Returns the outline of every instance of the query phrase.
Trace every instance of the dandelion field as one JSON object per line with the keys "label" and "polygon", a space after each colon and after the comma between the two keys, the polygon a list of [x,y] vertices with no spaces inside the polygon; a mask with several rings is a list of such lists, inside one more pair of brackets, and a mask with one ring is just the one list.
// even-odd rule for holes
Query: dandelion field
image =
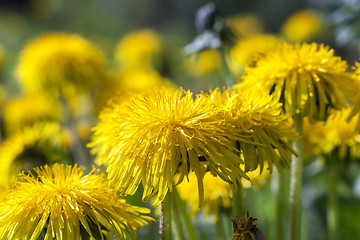
{"label": "dandelion field", "polygon": [[142,1],[116,1],[24,0],[12,1],[0,1],[0,239],[75,239],[248,240],[335,240],[360,239],[360,117],[360,33],[359,1],[294,1],[290,4],[283,0],[242,1],[186,1],[182,3],[162,0]]}

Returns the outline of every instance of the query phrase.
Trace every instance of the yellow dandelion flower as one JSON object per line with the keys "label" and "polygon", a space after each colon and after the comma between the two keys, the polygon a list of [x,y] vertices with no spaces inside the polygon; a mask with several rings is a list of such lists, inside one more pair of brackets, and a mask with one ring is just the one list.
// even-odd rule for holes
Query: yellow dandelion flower
{"label": "yellow dandelion flower", "polygon": [[226,114],[224,124],[230,125],[226,128],[230,129],[231,139],[235,140],[238,148],[245,161],[245,172],[255,170],[259,165],[261,173],[267,161],[270,172],[272,172],[273,163],[278,169],[281,163],[285,166],[289,165],[291,155],[294,151],[288,142],[297,138],[297,134],[292,130],[288,120],[290,118],[283,113],[281,105],[274,97],[259,89],[255,88],[247,89],[238,85],[236,90],[232,91],[228,89],[221,92],[218,88],[210,93],[210,97],[213,102],[224,110]]}
{"label": "yellow dandelion flower", "polygon": [[[264,169],[261,173],[261,167],[257,166],[254,170],[246,172],[247,176],[251,179],[251,182],[243,179],[242,182],[243,187],[246,188],[253,188],[257,189],[269,179],[270,173],[268,166],[268,165],[267,161],[264,165]],[[245,169],[243,168],[242,168],[243,170]]]}
{"label": "yellow dandelion flower", "polygon": [[41,123],[36,123],[32,126],[28,126],[14,133],[4,140],[0,148],[0,185],[4,185],[8,184],[9,180],[21,170],[30,169],[33,167],[60,160],[64,157],[63,148],[61,145],[61,135],[62,131],[58,123],[52,122],[45,122]]}
{"label": "yellow dandelion flower", "polygon": [[319,45],[315,43],[290,45],[285,43],[273,48],[257,61],[254,67],[245,68],[244,83],[249,86],[253,86],[257,85],[269,92],[277,99],[282,102],[286,113],[293,115],[301,113],[305,116],[309,116],[310,120],[325,120],[330,109],[337,109],[345,106],[343,98],[344,96],[340,89],[339,85],[347,85],[352,84],[349,73],[346,72],[348,64],[339,57],[334,56],[334,51],[327,46]]}
{"label": "yellow dandelion flower", "polygon": [[239,15],[232,17],[229,18],[228,23],[231,28],[236,35],[240,38],[245,37],[245,38],[262,33],[264,29],[264,25],[260,18],[258,16],[250,14],[246,14],[248,15]]}
{"label": "yellow dandelion flower", "polygon": [[[213,214],[217,220],[219,211],[220,207],[229,208],[231,205],[231,189],[230,184],[225,181],[223,181],[220,177],[212,175],[210,172],[206,172],[203,179],[204,193],[204,198],[203,203],[201,207],[205,210],[207,214]],[[185,180],[178,185],[176,187],[179,192],[181,198],[189,205],[191,210],[191,214],[195,214],[201,209],[199,206],[198,187],[196,183],[196,177],[195,173],[191,172],[188,176],[187,180]]]}
{"label": "yellow dandelion flower", "polygon": [[351,108],[346,108],[339,111],[335,111],[330,114],[326,122],[316,122],[312,123],[307,119],[305,119],[303,128],[304,132],[303,136],[304,142],[304,149],[306,146],[307,158],[309,158],[315,155],[328,154],[335,150],[338,151],[340,159],[344,159],[347,157],[359,159],[360,155],[360,133],[356,129],[359,116],[355,116],[349,122],[347,119],[351,111]]}
{"label": "yellow dandelion flower", "polygon": [[52,33],[43,36],[29,43],[23,51],[17,71],[17,75],[26,92],[49,92],[56,95],[61,94],[70,97],[89,90],[98,80],[104,79],[105,75],[105,59],[102,53],[88,41],[80,36],[75,34],[57,33]]}
{"label": "yellow dandelion flower", "polygon": [[211,49],[207,49],[195,54],[193,54],[187,59],[186,64],[187,68],[191,71],[190,72],[196,75],[203,75],[214,71],[219,69],[221,66],[222,62],[221,55],[217,50]]}
{"label": "yellow dandelion flower", "polygon": [[88,174],[84,176],[84,169],[74,166],[56,164],[51,168],[47,166],[34,169],[35,173],[29,172],[19,174],[18,180],[14,184],[5,200],[0,203],[0,233],[1,239],[37,239],[41,237],[45,239],[84,239],[81,235],[90,237],[94,239],[104,239],[105,231],[113,228],[121,239],[125,239],[128,233],[134,240],[136,236],[135,229],[147,224],[150,218],[139,214],[144,213],[149,213],[149,209],[133,206],[126,203],[124,199],[119,199],[116,191],[110,188],[104,174],[100,173],[94,169]]}
{"label": "yellow dandelion flower", "polygon": [[154,31],[150,29],[143,29],[131,33],[126,36],[120,41],[116,47],[115,54],[115,59],[120,63],[128,66],[139,65],[153,66],[153,61],[156,57],[162,50],[162,43],[160,38],[158,34]]}
{"label": "yellow dandelion flower", "polygon": [[117,99],[116,102],[119,103],[126,100],[151,88],[171,87],[172,85],[169,81],[163,78],[158,72],[154,70],[149,67],[143,66],[137,66],[135,67],[130,67],[125,70],[120,74],[116,76],[110,81],[104,84],[97,97],[95,104],[95,112],[99,112],[105,106],[109,99],[116,96]]}
{"label": "yellow dandelion flower", "polygon": [[46,120],[59,120],[61,116],[61,112],[60,107],[56,101],[55,101],[47,95],[43,94],[33,94],[16,98],[11,101],[4,106],[4,113],[3,111],[5,125],[7,132],[10,133],[21,128],[25,126],[32,125],[34,122]]}
{"label": "yellow dandelion flower", "polygon": [[203,95],[198,95],[194,101],[193,94],[189,91],[170,89],[158,89],[139,95],[126,104],[110,110],[107,116],[107,124],[103,127],[102,118],[96,128],[92,144],[94,153],[101,153],[97,156],[105,159],[98,162],[108,162],[107,170],[110,182],[123,194],[134,194],[141,181],[144,188],[143,200],[147,201],[150,196],[156,195],[155,205],[162,202],[167,193],[173,186],[173,177],[177,171],[180,175],[179,184],[190,171],[194,171],[198,179],[200,200],[201,203],[203,190],[202,181],[204,173],[202,165],[206,163],[212,171],[216,172],[229,181],[235,183],[240,181],[241,177],[248,178],[239,167],[242,162],[237,153],[235,148],[227,137],[221,123],[222,119],[216,106]]}
{"label": "yellow dandelion flower", "polygon": [[293,42],[300,42],[310,40],[315,38],[320,32],[323,26],[323,22],[320,13],[314,10],[306,9],[308,10],[302,10],[295,13],[288,18],[285,22],[282,28],[282,32],[286,39]]}
{"label": "yellow dandelion flower", "polygon": [[[348,98],[352,103],[352,110],[348,118],[349,122],[354,116],[359,115],[360,111],[360,63],[356,62],[355,61],[355,65],[354,70],[355,70],[352,75],[353,84],[348,87],[342,89],[347,93]],[[358,117],[357,130],[360,131],[360,118]],[[340,87],[344,87],[342,84]]]}
{"label": "yellow dandelion flower", "polygon": [[279,39],[275,36],[268,34],[261,34],[257,35],[253,35],[247,38],[240,39],[230,51],[230,57],[229,64],[232,71],[237,75],[242,74],[246,65],[250,62],[255,55],[262,52],[267,50],[274,45],[279,42]]}

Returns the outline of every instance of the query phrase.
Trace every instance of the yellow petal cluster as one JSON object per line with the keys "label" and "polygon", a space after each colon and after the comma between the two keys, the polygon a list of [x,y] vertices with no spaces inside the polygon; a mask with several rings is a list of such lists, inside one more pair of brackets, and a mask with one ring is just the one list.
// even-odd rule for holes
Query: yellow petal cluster
{"label": "yellow petal cluster", "polygon": [[[206,172],[203,179],[204,194],[204,198],[203,203],[201,206],[205,210],[207,214],[214,214],[215,218],[217,218],[221,206],[222,207],[229,208],[231,205],[231,189],[230,184],[222,180],[220,177],[212,175],[210,172]],[[193,172],[188,175],[188,178],[178,185],[176,187],[179,192],[180,196],[190,207],[192,214],[196,214],[201,208],[199,206],[198,190],[196,182],[196,177]]]}
{"label": "yellow petal cluster", "polygon": [[40,123],[36,123],[32,126],[28,126],[14,133],[5,139],[0,147],[0,186],[8,184],[10,178],[18,173],[21,169],[29,169],[28,166],[37,166],[59,160],[62,156],[58,154],[62,149],[62,135],[64,133],[59,124],[54,122],[42,122]]}
{"label": "yellow petal cluster", "polygon": [[111,109],[104,114],[96,128],[92,144],[94,153],[98,153],[98,162],[104,162],[108,164],[107,170],[110,183],[116,187],[123,194],[134,194],[141,181],[144,188],[143,200],[147,201],[149,197],[156,194],[155,204],[159,204],[173,186],[173,178],[176,172],[180,174],[179,183],[190,171],[194,171],[197,177],[199,186],[200,202],[202,201],[202,195],[203,191],[202,180],[204,173],[203,164],[207,164],[211,170],[219,174],[230,182],[240,182],[241,177],[247,178],[240,168],[241,160],[238,153],[230,140],[222,123],[224,118],[218,108],[204,95],[199,95],[194,99],[193,94],[189,91],[170,89],[161,89],[147,92],[134,98],[126,104]]}
{"label": "yellow petal cluster", "polygon": [[153,61],[156,57],[162,50],[162,44],[160,36],[154,31],[150,29],[142,29],[131,33],[125,36],[117,45],[115,51],[115,59],[120,63],[126,66],[133,66],[140,65],[151,66],[153,65]]}
{"label": "yellow petal cluster", "polygon": [[14,132],[22,127],[30,125],[38,121],[53,120],[55,121],[60,119],[61,111],[58,103],[51,98],[47,95],[43,94],[33,94],[16,98],[9,102],[4,106],[4,110],[3,115],[4,117],[5,127],[8,133]]}
{"label": "yellow petal cluster", "polygon": [[216,89],[210,93],[211,100],[225,112],[224,122],[231,133],[231,140],[236,141],[236,145],[245,161],[245,172],[255,170],[259,165],[261,173],[267,161],[270,172],[272,172],[273,163],[278,168],[289,165],[291,154],[294,152],[288,141],[297,139],[297,134],[291,128],[291,123],[288,115],[283,114],[282,105],[275,98],[259,88],[246,88],[240,85],[236,85],[234,92],[228,89],[223,91]]}
{"label": "yellow petal cluster", "polygon": [[23,51],[17,71],[17,75],[19,80],[22,84],[26,92],[49,92],[56,95],[61,94],[70,97],[89,90],[94,85],[96,81],[104,79],[105,75],[105,59],[102,53],[87,40],[77,34],[57,33],[51,33],[40,37],[29,43]]}
{"label": "yellow petal cluster", "polygon": [[230,52],[230,67],[232,71],[237,75],[242,74],[246,65],[250,63],[257,54],[260,54],[267,50],[281,41],[275,36],[268,34],[256,34],[258,35],[253,35],[246,38],[240,39],[232,48]]}
{"label": "yellow petal cluster", "polygon": [[113,228],[121,239],[125,239],[128,233],[134,240],[136,236],[135,229],[146,224],[150,218],[139,214],[144,213],[149,213],[148,209],[129,205],[123,200],[118,198],[117,192],[109,187],[105,176],[94,169],[88,174],[84,176],[84,169],[74,166],[56,164],[51,168],[47,166],[33,169],[36,172],[21,173],[5,199],[0,204],[0,239],[29,239],[34,240],[39,238],[66,240],[71,239],[78,240],[82,239],[81,235],[85,234],[94,239],[104,239],[105,230]]}
{"label": "yellow petal cluster", "polygon": [[216,50],[212,49],[207,49],[195,54],[192,54],[188,59],[186,63],[186,65],[190,71],[196,75],[203,75],[214,71],[219,69],[221,67],[222,61],[220,52]]}
{"label": "yellow petal cluster", "polygon": [[307,10],[302,10],[295,13],[288,18],[285,22],[282,28],[282,32],[286,39],[292,42],[296,42],[307,41],[312,39],[322,30],[323,24],[320,13],[314,10],[306,9]]}
{"label": "yellow petal cluster", "polygon": [[340,159],[344,159],[347,157],[359,159],[360,155],[360,134],[356,127],[359,116],[353,117],[349,122],[348,119],[351,109],[350,108],[346,108],[339,111],[335,111],[330,114],[326,122],[318,122],[310,123],[308,119],[305,119],[303,128],[304,130],[303,139],[307,154],[307,159],[315,155],[328,154],[336,150]]}
{"label": "yellow petal cluster", "polygon": [[269,92],[277,99],[283,103],[285,112],[294,115],[300,113],[310,118],[310,120],[324,120],[332,108],[338,109],[345,106],[343,93],[340,85],[351,86],[352,82],[350,75],[347,71],[347,63],[340,58],[334,55],[334,51],[327,46],[319,45],[315,43],[309,44],[306,43],[293,45],[285,43],[273,48],[257,61],[254,67],[249,67],[245,69],[244,84],[250,87],[257,85]]}
{"label": "yellow petal cluster", "polygon": [[245,15],[237,15],[229,18],[228,23],[231,28],[231,29],[238,37],[239,38],[245,38],[262,33],[264,29],[264,24],[261,19],[257,16],[252,14],[247,14]]}
{"label": "yellow petal cluster", "polygon": [[[353,83],[350,87],[344,88],[342,89],[349,95],[349,99],[352,103],[352,110],[348,118],[349,122],[355,115],[359,116],[360,110],[360,63],[356,62],[354,68],[355,70],[352,75]],[[358,117],[357,130],[360,131],[360,118]]]}

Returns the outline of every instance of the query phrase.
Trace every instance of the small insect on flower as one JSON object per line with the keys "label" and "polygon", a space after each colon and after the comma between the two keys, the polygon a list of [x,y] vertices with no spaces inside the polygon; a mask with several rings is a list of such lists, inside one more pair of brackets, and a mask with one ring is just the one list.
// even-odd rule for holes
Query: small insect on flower
{"label": "small insect on flower", "polygon": [[35,172],[21,173],[5,198],[0,203],[0,240],[11,239],[20,239],[29,240],[42,239],[56,239],[63,240],[72,239],[76,240],[85,239],[105,239],[110,229],[114,229],[120,239],[125,239],[129,235],[132,239],[136,238],[136,228],[146,225],[152,218],[140,215],[151,210],[127,204],[124,199],[119,199],[117,192],[109,187],[105,176],[94,169],[88,174],[84,176],[84,169],[74,166],[56,164],[51,168],[47,165],[33,170]]}
{"label": "small insect on flower", "polygon": [[256,218],[250,217],[248,211],[245,216],[241,218],[237,217],[237,218],[231,221],[233,222],[234,234],[231,240],[266,240],[265,236],[263,234],[258,228],[256,223],[254,222],[258,219]]}

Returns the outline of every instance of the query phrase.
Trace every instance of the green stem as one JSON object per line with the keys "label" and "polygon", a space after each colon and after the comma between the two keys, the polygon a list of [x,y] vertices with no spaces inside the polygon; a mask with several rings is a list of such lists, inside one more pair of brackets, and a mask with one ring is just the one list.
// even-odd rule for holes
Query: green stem
{"label": "green stem", "polygon": [[237,182],[237,191],[233,193],[233,218],[238,217],[242,217],[245,213],[243,207],[244,202],[244,198],[241,186]]}
{"label": "green stem", "polygon": [[197,240],[199,239],[196,232],[194,227],[189,216],[189,215],[184,206],[184,203],[182,199],[181,199],[177,190],[175,186],[173,189],[173,193],[174,203],[175,203],[184,222],[185,231],[187,234],[190,240]]}
{"label": "green stem", "polygon": [[177,206],[176,201],[174,195],[172,196],[172,200],[171,207],[172,213],[171,218],[172,216],[172,221],[174,228],[174,235],[176,240],[185,240],[185,238],[184,233],[182,229],[182,225],[180,217],[180,212]]}
{"label": "green stem", "polygon": [[216,234],[217,238],[215,239],[224,239],[225,237],[225,232],[222,222],[222,218],[221,220],[220,215],[218,220],[217,218],[215,223],[216,227]]}
{"label": "green stem", "polygon": [[218,214],[218,218],[214,221],[216,221],[216,234],[217,238],[215,239],[231,239],[232,234],[232,230],[233,226],[230,215],[220,209],[219,213]]}
{"label": "green stem", "polygon": [[295,128],[298,133],[300,138],[296,143],[296,150],[298,154],[298,157],[293,157],[291,165],[291,174],[290,197],[290,240],[301,240],[301,203],[302,181],[302,167],[303,155],[302,150],[303,152],[302,133],[302,115],[297,113],[294,117]]}
{"label": "green stem", "polygon": [[330,171],[329,192],[329,196],[327,214],[327,220],[329,231],[329,239],[332,240],[337,240],[338,238],[338,207],[337,188],[337,184],[339,177],[339,162],[337,158],[336,159],[335,154],[331,154],[333,155],[329,157],[330,163]]}
{"label": "green stem", "polygon": [[90,164],[85,153],[81,140],[78,134],[78,132],[76,128],[76,120],[74,116],[74,114],[70,106],[68,101],[64,98],[60,97],[60,102],[61,102],[64,109],[65,114],[67,117],[65,121],[66,126],[69,128],[71,136],[72,144],[70,147],[70,149],[73,159],[73,161],[79,165],[85,166],[86,168],[90,168]]}
{"label": "green stem", "polygon": [[288,169],[281,169],[281,171],[276,173],[273,180],[277,181],[276,198],[277,203],[276,208],[276,237],[275,239],[279,240],[283,240],[284,238],[284,233],[287,220],[285,219],[288,217],[286,213],[287,213],[286,209],[288,208],[289,185],[290,179],[290,173]]}
{"label": "green stem", "polygon": [[166,196],[162,203],[160,205],[160,224],[159,228],[160,234],[160,239],[163,240],[171,240],[172,238],[171,218],[171,209],[172,195],[170,191],[169,191]]}

